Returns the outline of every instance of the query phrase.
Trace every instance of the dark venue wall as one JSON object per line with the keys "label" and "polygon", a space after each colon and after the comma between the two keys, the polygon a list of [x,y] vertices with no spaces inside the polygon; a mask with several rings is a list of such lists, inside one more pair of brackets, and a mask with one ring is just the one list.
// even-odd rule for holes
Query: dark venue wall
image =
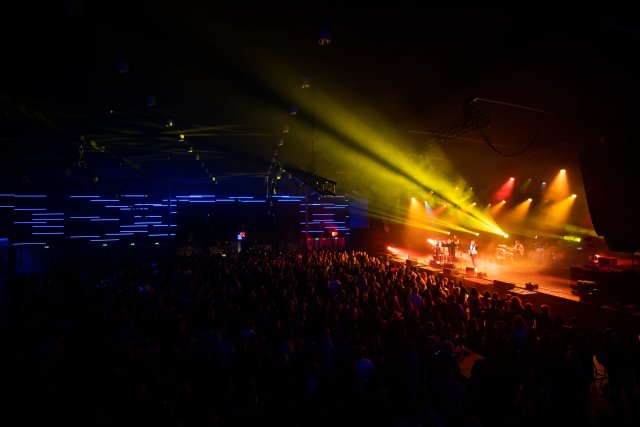
{"label": "dark venue wall", "polygon": [[582,151],[580,159],[585,190],[590,214],[596,233],[604,238],[610,250],[617,252],[634,253],[640,249],[640,228],[638,222],[640,215],[638,200],[640,196],[640,188],[637,171],[637,156],[633,147],[629,144],[606,144]]}

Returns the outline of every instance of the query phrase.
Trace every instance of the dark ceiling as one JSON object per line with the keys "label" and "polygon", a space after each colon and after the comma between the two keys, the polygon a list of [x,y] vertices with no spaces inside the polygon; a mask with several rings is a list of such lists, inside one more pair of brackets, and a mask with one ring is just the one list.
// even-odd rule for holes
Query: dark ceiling
{"label": "dark ceiling", "polygon": [[[425,153],[431,146],[429,133],[459,119],[465,102],[477,97],[474,107],[492,115],[491,126],[447,143],[443,151],[473,185],[487,185],[514,171],[530,173],[581,149],[577,145],[630,140],[637,115],[637,69],[634,61],[639,39],[637,23],[626,23],[624,11],[582,9],[578,17],[574,11],[436,7],[408,8],[319,4],[310,10],[294,6],[223,7],[207,1],[153,2],[67,0],[45,5],[25,1],[5,12],[2,33],[4,46],[0,96],[3,155],[0,175],[5,186],[111,185],[122,186],[207,183],[239,179],[262,180],[276,156],[302,169],[312,168],[348,191],[367,181],[364,175],[346,178],[338,172],[350,167],[341,163],[339,153],[313,153],[307,132],[283,135],[297,101],[288,95],[306,77],[353,115],[375,127],[380,116],[393,125],[379,132],[401,134]],[[301,109],[296,120],[310,122],[316,132],[332,133],[331,124]],[[323,29],[329,29],[333,43],[323,48],[316,42]]]}

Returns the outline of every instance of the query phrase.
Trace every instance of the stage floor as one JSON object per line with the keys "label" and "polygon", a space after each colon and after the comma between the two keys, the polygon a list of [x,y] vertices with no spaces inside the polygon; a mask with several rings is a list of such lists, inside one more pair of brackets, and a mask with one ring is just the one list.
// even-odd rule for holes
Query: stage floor
{"label": "stage floor", "polygon": [[[408,259],[412,259],[418,266],[434,272],[443,272],[445,266],[450,268],[455,276],[491,284],[495,281],[506,282],[514,285],[515,292],[527,292],[527,282],[538,285],[536,292],[542,293],[572,301],[580,302],[584,296],[572,288],[572,283],[575,288],[576,280],[571,278],[571,270],[574,266],[566,263],[556,262],[543,262],[533,259],[523,259],[519,261],[505,260],[499,260],[492,257],[480,258],[476,260],[475,276],[467,274],[467,268],[473,267],[470,257],[464,253],[453,262],[446,263],[442,262],[435,267],[432,263],[432,255],[415,256],[397,260],[404,263]],[[639,301],[628,301],[631,306]],[[633,307],[628,308],[633,311]]]}
{"label": "stage floor", "polygon": [[[471,260],[463,256],[452,263],[448,263],[435,266],[431,263],[432,257],[392,257],[394,263],[405,266],[408,258],[419,269],[424,269],[435,274],[442,274],[463,282],[467,288],[475,287],[482,293],[487,290],[504,295],[508,293],[519,295],[524,302],[530,302],[537,308],[543,303],[551,306],[554,313],[561,314],[566,319],[573,317],[582,319],[583,323],[595,327],[599,325],[607,325],[632,330],[636,333],[640,333],[640,288],[637,282],[630,285],[632,292],[595,292],[587,295],[576,292],[572,287],[577,281],[571,277],[573,266],[560,264],[546,265],[526,260],[518,262],[490,259],[477,260],[476,274],[468,274],[467,268],[472,266]],[[527,289],[527,283],[537,284],[538,288],[534,290]],[[495,281],[506,283],[506,287],[499,286]],[[617,285],[613,288],[620,289]]]}

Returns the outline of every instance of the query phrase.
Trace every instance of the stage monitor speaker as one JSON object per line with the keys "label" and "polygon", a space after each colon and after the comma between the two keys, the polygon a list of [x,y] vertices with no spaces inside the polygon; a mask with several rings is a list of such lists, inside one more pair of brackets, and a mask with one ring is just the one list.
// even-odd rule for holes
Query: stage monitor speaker
{"label": "stage monitor speaker", "polygon": [[640,249],[640,227],[637,227],[637,220],[640,216],[640,203],[637,202],[640,197],[640,188],[637,177],[638,158],[636,152],[635,144],[628,143],[624,144],[607,141],[582,151],[580,155],[581,170],[588,208],[593,226],[597,235],[603,237],[609,249],[616,252],[633,253]]}
{"label": "stage monitor speaker", "polygon": [[469,276],[476,276],[476,271],[474,267],[466,267],[466,275]]}
{"label": "stage monitor speaker", "polygon": [[449,268],[443,268],[443,274],[446,276],[451,276],[453,272],[453,270]]}
{"label": "stage monitor speaker", "polygon": [[531,291],[536,291],[539,289],[539,285],[536,283],[527,282],[525,285],[526,290]]}
{"label": "stage monitor speaker", "polygon": [[498,280],[494,280],[494,286],[499,289],[503,291],[506,291],[514,289],[515,285],[515,284]]}
{"label": "stage monitor speaker", "polygon": [[439,261],[432,259],[431,261],[430,259],[429,265],[432,267],[440,267],[440,265]]}
{"label": "stage monitor speaker", "polygon": [[577,292],[581,294],[589,293],[597,290],[598,285],[597,283],[593,281],[583,280],[578,280],[575,285],[570,285],[570,288]]}
{"label": "stage monitor speaker", "polygon": [[617,267],[617,258],[611,257],[598,257],[598,266],[602,268],[610,268]]}
{"label": "stage monitor speaker", "polygon": [[477,272],[477,277],[480,278],[486,279],[487,277],[487,273],[485,272]]}

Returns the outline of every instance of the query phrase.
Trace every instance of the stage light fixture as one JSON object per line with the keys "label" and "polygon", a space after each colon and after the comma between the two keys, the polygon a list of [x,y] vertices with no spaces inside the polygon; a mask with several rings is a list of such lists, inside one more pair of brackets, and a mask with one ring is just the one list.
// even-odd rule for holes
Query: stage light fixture
{"label": "stage light fixture", "polygon": [[331,36],[331,31],[328,27],[324,27],[322,28],[321,28],[319,33],[318,44],[321,46],[326,46],[330,45],[332,41]]}

